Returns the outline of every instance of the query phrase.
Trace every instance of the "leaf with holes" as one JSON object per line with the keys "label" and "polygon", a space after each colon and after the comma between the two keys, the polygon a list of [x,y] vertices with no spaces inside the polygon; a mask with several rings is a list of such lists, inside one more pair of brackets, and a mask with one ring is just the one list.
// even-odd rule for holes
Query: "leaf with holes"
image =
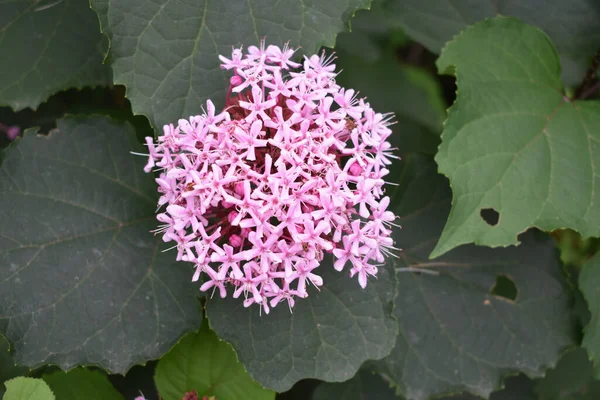
{"label": "leaf with holes", "polygon": [[556,44],[562,63],[568,67],[563,76],[569,83],[578,84],[585,72],[590,59],[597,49],[600,42],[600,32],[597,28],[597,22],[600,18],[600,3],[595,0],[495,0],[478,1],[468,0],[384,0],[383,5],[384,10],[403,26],[409,35],[435,53],[439,53],[445,44],[467,26],[497,15],[514,16],[543,30]]}
{"label": "leaf with holes", "polygon": [[260,316],[256,309],[243,307],[239,300],[231,298],[213,298],[207,301],[207,314],[211,327],[223,339],[231,343],[251,376],[264,386],[280,392],[287,390],[297,381],[310,377],[328,381],[344,381],[352,377],[364,361],[370,359],[379,359],[387,355],[392,347],[397,331],[397,326],[391,315],[391,303],[394,295],[392,279],[385,268],[380,268],[377,280],[370,281],[365,290],[345,273],[335,271],[330,260],[325,260],[318,269],[325,283],[319,291],[313,290],[307,298],[297,300],[292,313],[284,306],[275,307],[268,316]]}
{"label": "leaf with holes", "polygon": [[35,109],[53,93],[71,88],[81,88],[87,86],[109,85],[113,82],[110,67],[102,64],[108,45],[107,41],[99,31],[98,19],[85,0],[26,0],[22,1],[8,0],[0,0],[0,54],[4,55],[6,61],[0,64],[0,105],[8,105],[17,110],[30,107]]}
{"label": "leaf with holes", "polygon": [[162,398],[166,400],[179,400],[188,392],[195,391],[201,396],[214,396],[218,399],[241,400],[251,399],[256,400],[274,400],[275,392],[264,389],[250,377],[238,360],[235,352],[229,344],[222,341],[209,328],[205,322],[199,332],[189,334],[185,337],[166,355],[159,362],[156,369],[155,379],[158,390]]}
{"label": "leaf with holes", "polygon": [[165,246],[148,232],[155,227],[156,190],[152,177],[143,173],[144,159],[130,155],[130,150],[143,151],[130,125],[115,123],[104,117],[62,119],[58,121],[58,130],[47,136],[37,136],[31,130],[4,151],[4,159],[0,172],[0,208],[4,212],[0,227],[0,329],[14,346],[14,357],[19,364],[33,367],[44,364],[56,364],[65,369],[81,364],[97,364],[110,371],[123,373],[133,364],[160,357],[186,332],[198,326],[201,319],[196,286],[189,284],[189,271],[173,261],[173,255],[160,252]]}
{"label": "leaf with holes", "polygon": [[[547,368],[555,365],[563,350],[575,343],[575,322],[570,313],[568,292],[555,249],[550,239],[536,239],[529,235],[521,246],[502,249],[490,249],[472,246],[464,246],[437,260],[429,261],[427,257],[440,233],[450,207],[450,190],[446,179],[436,173],[436,164],[424,158],[409,157],[396,198],[396,212],[401,218],[403,229],[396,232],[395,241],[403,250],[398,262],[396,277],[398,294],[395,300],[394,314],[398,321],[400,333],[391,354],[378,363],[381,371],[387,375],[409,399],[419,400],[464,390],[486,398],[501,385],[503,376],[520,372],[532,377],[542,377]],[[411,268],[424,272],[410,273],[401,268]]]}
{"label": "leaf with holes", "polygon": [[[564,95],[560,77],[560,67],[554,47],[543,33],[512,18],[499,17],[470,27],[447,46],[438,60],[438,69],[445,72],[455,71],[457,77],[458,97],[448,116],[436,160],[442,173],[449,177],[453,191],[453,207],[441,238],[431,256],[436,257],[464,243],[473,243],[490,246],[505,246],[518,243],[517,235],[531,227],[537,227],[549,231],[560,228],[572,228],[587,236],[600,236],[600,202],[595,200],[600,189],[600,177],[596,171],[600,162],[600,101],[572,101]],[[484,209],[492,209],[499,213],[498,223],[491,227],[480,214]]]}
{"label": "leaf with holes", "polygon": [[93,5],[100,14],[103,25],[102,29],[111,39],[111,56],[115,82],[127,86],[127,97],[131,100],[134,113],[147,115],[156,127],[199,113],[202,106],[209,97],[216,104],[223,103],[228,85],[228,74],[220,68],[219,54],[231,54],[232,46],[257,44],[264,36],[269,44],[282,45],[289,41],[293,47],[302,46],[302,50],[309,53],[317,51],[321,45],[333,46],[337,32],[347,28],[352,14],[359,8],[367,8],[371,0],[336,0],[309,2],[296,0],[283,0],[275,2],[268,0],[229,0],[225,1],[191,0],[178,1],[162,0],[101,0],[98,4],[93,0]]}

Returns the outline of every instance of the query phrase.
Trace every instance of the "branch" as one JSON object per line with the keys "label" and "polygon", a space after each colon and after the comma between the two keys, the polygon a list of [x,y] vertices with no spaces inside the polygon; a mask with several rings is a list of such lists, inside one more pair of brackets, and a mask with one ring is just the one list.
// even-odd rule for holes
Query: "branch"
{"label": "branch", "polygon": [[597,81],[597,74],[596,72],[600,66],[600,48],[596,53],[592,60],[592,63],[585,76],[582,83],[577,90],[574,97],[576,99],[585,99],[591,95],[600,88],[600,82]]}

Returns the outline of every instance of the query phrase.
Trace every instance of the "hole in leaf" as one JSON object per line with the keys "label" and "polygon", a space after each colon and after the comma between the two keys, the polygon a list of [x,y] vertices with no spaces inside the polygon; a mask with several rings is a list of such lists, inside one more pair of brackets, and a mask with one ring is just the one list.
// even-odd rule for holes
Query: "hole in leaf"
{"label": "hole in leaf", "polygon": [[497,275],[495,283],[490,292],[492,295],[503,298],[510,301],[515,301],[517,297],[518,291],[516,285],[512,279],[505,275]]}
{"label": "hole in leaf", "polygon": [[495,209],[491,208],[483,208],[485,209],[481,209],[480,214],[481,218],[490,226],[494,226],[498,224],[500,215]]}

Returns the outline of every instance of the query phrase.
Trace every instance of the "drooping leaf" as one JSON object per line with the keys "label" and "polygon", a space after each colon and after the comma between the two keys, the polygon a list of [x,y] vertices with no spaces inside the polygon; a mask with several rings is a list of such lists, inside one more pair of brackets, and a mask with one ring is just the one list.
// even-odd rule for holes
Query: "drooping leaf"
{"label": "drooping leaf", "polygon": [[67,372],[61,371],[46,375],[43,378],[58,399],[63,400],[77,400],[81,399],[90,400],[124,400],[124,398],[110,383],[106,375],[96,370],[92,371],[84,368],[77,368]]}
{"label": "drooping leaf", "polygon": [[385,0],[383,8],[399,22],[409,35],[435,53],[440,52],[444,45],[467,26],[497,15],[514,16],[543,30],[554,41],[563,63],[569,68],[563,76],[571,85],[580,82],[591,58],[597,49],[600,42],[600,32],[597,28],[597,22],[600,17],[600,3],[595,0],[487,0],[483,1],[475,0]]}
{"label": "drooping leaf", "polygon": [[165,246],[149,232],[155,225],[155,187],[152,177],[142,171],[145,159],[131,155],[130,151],[144,152],[130,125],[117,123],[103,117],[59,119],[58,130],[47,136],[37,136],[31,131],[4,151],[4,160],[0,170],[0,208],[4,212],[0,227],[0,329],[13,345],[15,358],[19,364],[33,367],[46,363],[56,364],[67,370],[76,364],[95,364],[113,372],[124,373],[131,365],[159,357],[171,347],[183,333],[197,327],[201,319],[196,288],[189,283],[189,271],[173,261],[173,254],[160,252]]}
{"label": "drooping leaf", "polygon": [[330,383],[324,382],[318,386],[312,396],[312,400],[399,400],[400,398],[396,396],[395,391],[380,375],[365,370],[361,370],[351,379],[345,382],[339,383]]}
{"label": "drooping leaf", "polygon": [[[595,172],[600,163],[600,101],[572,101],[565,96],[560,78],[560,66],[553,46],[543,33],[512,18],[499,17],[470,27],[447,46],[438,60],[439,71],[455,71],[458,87],[458,97],[448,116],[436,160],[442,173],[449,177],[453,191],[453,206],[446,227],[431,257],[438,256],[463,243],[473,243],[490,246],[505,246],[518,243],[517,235],[531,227],[537,227],[549,231],[561,228],[571,228],[586,236],[600,236],[600,202],[595,201],[600,185],[600,176]],[[500,215],[496,224],[487,223],[481,214],[486,209],[493,209]]]}
{"label": "drooping leaf", "polygon": [[30,378],[26,377],[17,377],[4,383],[7,389],[5,394],[2,400],[55,400],[55,397],[48,385],[41,379]]}
{"label": "drooping leaf", "polygon": [[338,51],[339,59],[337,63],[342,71],[338,76],[337,81],[340,85],[358,90],[360,98],[366,96],[372,107],[379,112],[393,112],[397,123],[391,127],[394,132],[390,139],[401,154],[419,152],[434,155],[440,142],[439,135],[442,130],[442,123],[446,114],[440,88],[434,78],[426,72],[406,65],[402,65],[388,52],[375,62],[365,62],[362,58]]}
{"label": "drooping leaf", "polygon": [[253,399],[260,400],[274,400],[275,392],[263,388],[248,375],[243,366],[238,360],[235,352],[229,344],[219,339],[215,333],[208,328],[208,324],[204,323],[199,332],[189,334],[185,337],[166,355],[159,362],[156,369],[155,379],[158,390],[162,398],[166,400],[180,400],[186,392],[195,391],[201,396],[214,396],[218,399],[239,400]]}
{"label": "drooping leaf", "polygon": [[344,381],[352,377],[365,360],[382,358],[390,352],[397,332],[397,326],[391,315],[391,303],[393,296],[393,282],[386,269],[380,269],[377,280],[370,281],[366,289],[362,289],[354,278],[349,278],[346,272],[338,272],[326,261],[317,269],[325,282],[320,291],[310,290],[308,298],[297,300],[291,314],[284,303],[271,310],[270,314],[261,316],[257,307],[244,308],[240,300],[229,297],[225,299],[215,298],[207,300],[207,315],[211,326],[221,338],[231,343],[251,376],[264,386],[280,392],[288,389],[296,382],[305,378],[315,378],[327,381]]}
{"label": "drooping leaf", "polygon": [[[549,239],[537,239],[529,234],[521,246],[502,249],[490,249],[472,246],[463,246],[437,260],[429,261],[427,256],[438,238],[450,207],[450,190],[446,179],[436,173],[436,165],[425,158],[411,157],[406,160],[404,176],[394,200],[403,229],[395,234],[396,245],[404,249],[397,263],[397,296],[395,300],[394,314],[398,321],[400,333],[391,354],[378,363],[382,372],[391,379],[408,399],[419,400],[448,393],[467,391],[486,398],[501,385],[504,376],[522,372],[532,377],[541,377],[547,368],[554,366],[564,350],[575,343],[574,320],[570,314],[568,294],[555,248]],[[424,270],[420,274],[403,271],[403,267]],[[512,285],[515,290],[506,290]]]}
{"label": "drooping leaf", "polygon": [[104,31],[111,39],[111,57],[115,82],[125,85],[135,113],[146,115],[158,127],[200,113],[201,107],[209,97],[218,105],[224,102],[229,75],[219,67],[218,54],[230,55],[232,46],[255,45],[264,37],[271,44],[282,45],[289,41],[293,47],[301,46],[303,52],[314,53],[322,46],[333,46],[337,32],[348,28],[351,16],[358,8],[368,8],[371,0],[336,0],[322,1],[283,0],[275,2],[268,0],[229,0],[225,1],[191,0],[180,1],[162,0],[102,0],[95,9],[100,13]]}
{"label": "drooping leaf", "polygon": [[100,33],[98,19],[86,0],[0,0],[0,52],[3,56],[3,61],[0,65],[0,105],[8,105],[17,111],[27,107],[36,108],[52,94],[61,90],[89,86],[108,85],[112,83],[112,74],[109,66],[101,64],[108,47],[107,39]]}
{"label": "drooping leaf", "polygon": [[24,375],[28,373],[30,369],[23,367],[15,365],[15,362],[9,351],[10,347],[8,341],[0,334],[0,397],[4,394],[5,390],[3,382],[20,375]]}

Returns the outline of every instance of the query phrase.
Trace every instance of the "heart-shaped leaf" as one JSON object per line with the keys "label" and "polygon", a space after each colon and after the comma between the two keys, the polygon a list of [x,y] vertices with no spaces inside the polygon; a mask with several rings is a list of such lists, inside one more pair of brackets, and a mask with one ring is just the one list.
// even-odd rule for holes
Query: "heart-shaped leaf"
{"label": "heart-shaped leaf", "polygon": [[[596,172],[600,165],[600,101],[573,101],[564,94],[560,76],[560,65],[554,48],[545,34],[512,18],[499,17],[472,26],[447,45],[437,63],[440,71],[453,72],[457,75],[458,94],[456,102],[449,112],[436,160],[442,173],[449,177],[453,192],[453,206],[446,227],[431,257],[438,256],[463,243],[473,243],[490,246],[505,246],[518,243],[517,235],[531,227],[537,227],[549,231],[561,228],[571,228],[586,236],[600,236],[600,202],[595,201],[600,187],[600,177]],[[485,220],[487,211],[498,214],[492,222]]]}
{"label": "heart-shaped leaf", "polygon": [[4,151],[4,160],[0,170],[0,207],[4,212],[0,227],[0,329],[13,345],[16,362],[32,367],[50,363],[68,369],[78,364],[97,364],[112,372],[124,373],[131,365],[160,357],[187,331],[197,328],[201,319],[196,287],[189,282],[189,271],[174,261],[173,255],[160,252],[166,246],[148,232],[155,227],[156,190],[152,177],[143,173],[144,158],[131,156],[130,151],[144,151],[129,124],[120,124],[103,117],[59,119],[58,129],[47,136],[37,136],[31,130]]}
{"label": "heart-shaped leaf", "polygon": [[102,30],[111,38],[111,57],[115,82],[125,85],[134,113],[147,115],[156,127],[201,113],[201,107],[209,97],[216,104],[223,103],[228,85],[228,74],[219,68],[218,54],[231,54],[232,46],[256,45],[265,37],[269,44],[283,45],[288,41],[293,47],[301,46],[303,52],[314,53],[322,46],[333,46],[336,34],[340,31],[348,28],[351,15],[359,8],[368,8],[371,0],[335,0],[308,2],[300,0],[282,0],[274,2],[270,0],[184,1],[158,0],[93,0],[93,5],[103,22]]}

